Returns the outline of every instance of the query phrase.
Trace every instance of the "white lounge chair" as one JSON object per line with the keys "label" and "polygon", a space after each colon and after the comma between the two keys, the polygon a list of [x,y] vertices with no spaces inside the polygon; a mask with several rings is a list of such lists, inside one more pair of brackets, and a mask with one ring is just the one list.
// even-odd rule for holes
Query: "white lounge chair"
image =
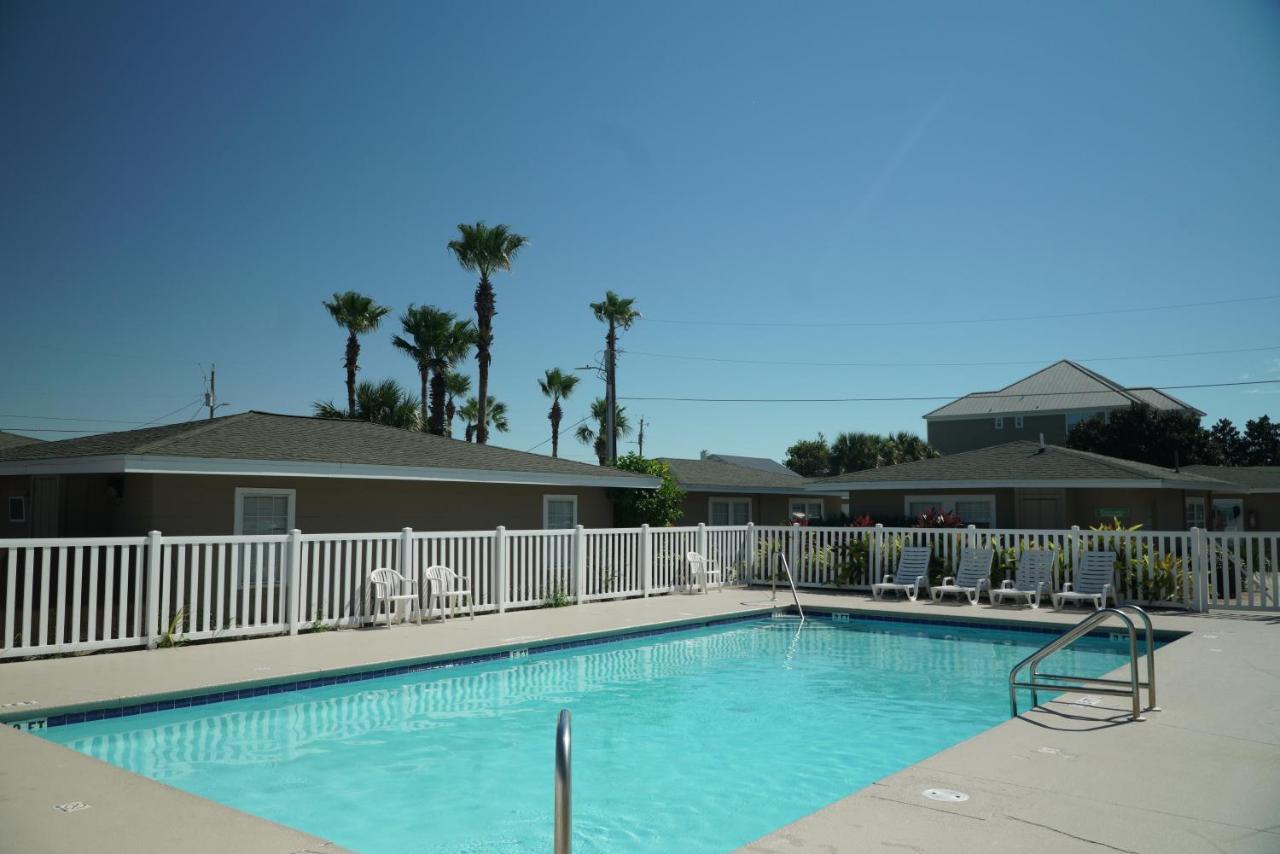
{"label": "white lounge chair", "polygon": [[1014,579],[1003,581],[1001,587],[992,589],[989,594],[992,605],[997,605],[1007,599],[1017,602],[1024,601],[1033,608],[1038,608],[1043,596],[1053,594],[1052,571],[1057,556],[1055,551],[1047,549],[1030,549],[1022,552],[1018,558]]}
{"label": "white lounge chair", "polygon": [[941,585],[932,587],[930,593],[934,603],[940,602],[944,595],[952,594],[966,597],[971,605],[978,605],[981,594],[985,591],[990,592],[990,576],[994,553],[990,548],[962,548],[961,558],[955,577],[945,577]]}
{"label": "white lounge chair", "polygon": [[443,565],[433,565],[423,570],[423,581],[428,584],[427,601],[428,613],[434,608],[433,602],[439,604],[442,621],[447,618],[446,603],[456,611],[465,600],[469,607],[470,619],[474,620],[474,600],[468,581],[455,573],[452,569]]}
{"label": "white lounge chair", "polygon": [[905,593],[912,602],[916,600],[921,589],[928,589],[928,571],[931,553],[929,547],[921,546],[902,547],[898,564],[891,581],[877,583],[872,586],[873,598],[880,600],[885,592],[890,591]]}
{"label": "white lounge chair", "polygon": [[1073,582],[1065,583],[1061,592],[1053,594],[1053,608],[1058,611],[1068,602],[1087,602],[1093,604],[1096,611],[1105,607],[1108,598],[1117,603],[1114,587],[1114,565],[1117,554],[1113,551],[1090,551],[1084,553],[1074,573]]}
{"label": "white lounge chair", "polygon": [[700,584],[703,594],[707,592],[708,583],[713,580],[723,588],[724,578],[723,570],[718,562],[703,556],[695,551],[689,551],[686,556],[691,571],[691,585]]}
{"label": "white lounge chair", "polygon": [[[375,602],[374,621],[376,626],[377,614],[377,604],[381,603],[386,616],[386,627],[390,630],[393,611],[397,609],[399,602],[410,602],[410,616],[416,609],[417,621],[421,625],[421,608],[415,582],[393,569],[380,568],[372,571],[369,578]],[[404,592],[406,585],[410,592]]]}

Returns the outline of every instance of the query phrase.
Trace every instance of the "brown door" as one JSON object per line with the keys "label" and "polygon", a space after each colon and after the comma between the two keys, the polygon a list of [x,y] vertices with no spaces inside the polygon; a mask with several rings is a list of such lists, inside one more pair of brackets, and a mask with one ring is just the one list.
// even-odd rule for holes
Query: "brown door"
{"label": "brown door", "polygon": [[1021,501],[1019,511],[1019,527],[1027,529],[1057,529],[1062,527],[1061,514],[1061,504],[1058,496],[1045,495],[1024,496]]}
{"label": "brown door", "polygon": [[57,476],[45,476],[43,477],[34,477],[32,483],[32,502],[31,533],[32,537],[57,537],[59,532],[60,522],[59,480]]}

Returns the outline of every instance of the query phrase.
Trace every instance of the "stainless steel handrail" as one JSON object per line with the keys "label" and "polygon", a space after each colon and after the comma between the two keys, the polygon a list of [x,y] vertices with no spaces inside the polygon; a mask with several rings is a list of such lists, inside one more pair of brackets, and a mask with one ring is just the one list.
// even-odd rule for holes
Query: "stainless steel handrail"
{"label": "stainless steel handrail", "polygon": [[[802,622],[805,620],[804,613],[799,601],[797,589],[788,562],[783,554],[778,553],[777,557],[786,572],[793,595],[794,602]],[[776,584],[772,598],[776,599]],[[776,571],[774,574],[776,582]]]}
{"label": "stainless steel handrail", "polygon": [[[1150,618],[1142,609],[1132,605],[1099,610],[1013,667],[1009,675],[1011,717],[1017,717],[1018,713],[1016,692],[1019,687],[1031,689],[1033,707],[1039,705],[1038,696],[1040,690],[1065,690],[1084,688],[1098,693],[1132,697],[1132,720],[1141,720],[1141,688],[1146,687],[1148,691],[1149,710],[1158,710],[1155,703],[1154,639]],[[1037,668],[1040,662],[1086,634],[1099,624],[1114,616],[1125,624],[1129,641],[1130,679],[1124,680],[1037,673]],[[1142,681],[1138,677],[1136,627],[1124,610],[1131,610],[1140,616],[1146,630],[1148,666],[1148,680]],[[1016,677],[1023,668],[1029,668],[1029,682],[1019,682]],[[1045,683],[1042,678],[1073,683],[1073,685]],[[1127,685],[1127,689],[1105,687],[1110,685]]]}
{"label": "stainless steel handrail", "polygon": [[554,854],[570,854],[572,838],[572,810],[571,757],[571,712],[567,709],[562,709],[559,714],[556,734],[555,765]]}

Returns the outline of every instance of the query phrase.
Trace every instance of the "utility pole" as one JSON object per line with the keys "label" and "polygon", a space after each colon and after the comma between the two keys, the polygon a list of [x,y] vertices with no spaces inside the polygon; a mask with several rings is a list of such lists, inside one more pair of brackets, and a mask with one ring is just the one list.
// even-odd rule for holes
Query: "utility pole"
{"label": "utility pole", "polygon": [[644,455],[644,439],[645,417],[642,415],[639,421],[639,429],[638,438],[639,454],[643,459]]}
{"label": "utility pole", "polygon": [[611,466],[616,464],[617,458],[615,417],[616,401],[616,336],[612,320],[608,336],[606,355],[606,407],[607,457]]}
{"label": "utility pole", "polygon": [[209,375],[205,379],[206,388],[204,394],[204,401],[203,406],[207,408],[208,412],[208,419],[212,420],[217,409],[228,404],[218,402],[216,394],[216,365],[211,363]]}

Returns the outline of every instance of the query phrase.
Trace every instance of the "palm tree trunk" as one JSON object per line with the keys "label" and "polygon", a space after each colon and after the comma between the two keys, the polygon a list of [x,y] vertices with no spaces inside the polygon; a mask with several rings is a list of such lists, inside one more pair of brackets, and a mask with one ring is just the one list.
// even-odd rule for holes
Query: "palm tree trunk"
{"label": "palm tree trunk", "polygon": [[428,409],[428,383],[429,373],[426,368],[420,367],[419,371],[420,377],[420,399],[421,421],[419,428],[420,432],[429,430]]}
{"label": "palm tree trunk", "polygon": [[487,421],[488,375],[491,360],[492,330],[492,319],[495,313],[495,295],[487,275],[482,275],[476,290],[474,299],[477,318],[477,335],[476,340],[478,371],[478,415],[475,433],[477,444],[486,444],[488,436]]}
{"label": "palm tree trunk", "polygon": [[452,424],[456,415],[456,403],[452,398],[447,401],[446,408],[445,435],[452,438]]}
{"label": "palm tree trunk", "polygon": [[465,431],[465,441],[469,443],[473,441],[475,426],[474,424],[468,424]]}
{"label": "palm tree trunk", "polygon": [[347,343],[345,361],[348,404],[348,417],[354,419],[356,415],[356,375],[358,368],[359,345],[357,335],[350,331]]}
{"label": "palm tree trunk", "polygon": [[562,411],[558,399],[555,399],[549,415],[551,424],[552,456],[558,458],[558,433],[562,417]]}
{"label": "palm tree trunk", "polygon": [[438,370],[432,374],[430,394],[431,398],[429,430],[436,435],[445,435],[444,423],[446,394],[445,379],[442,371]]}

